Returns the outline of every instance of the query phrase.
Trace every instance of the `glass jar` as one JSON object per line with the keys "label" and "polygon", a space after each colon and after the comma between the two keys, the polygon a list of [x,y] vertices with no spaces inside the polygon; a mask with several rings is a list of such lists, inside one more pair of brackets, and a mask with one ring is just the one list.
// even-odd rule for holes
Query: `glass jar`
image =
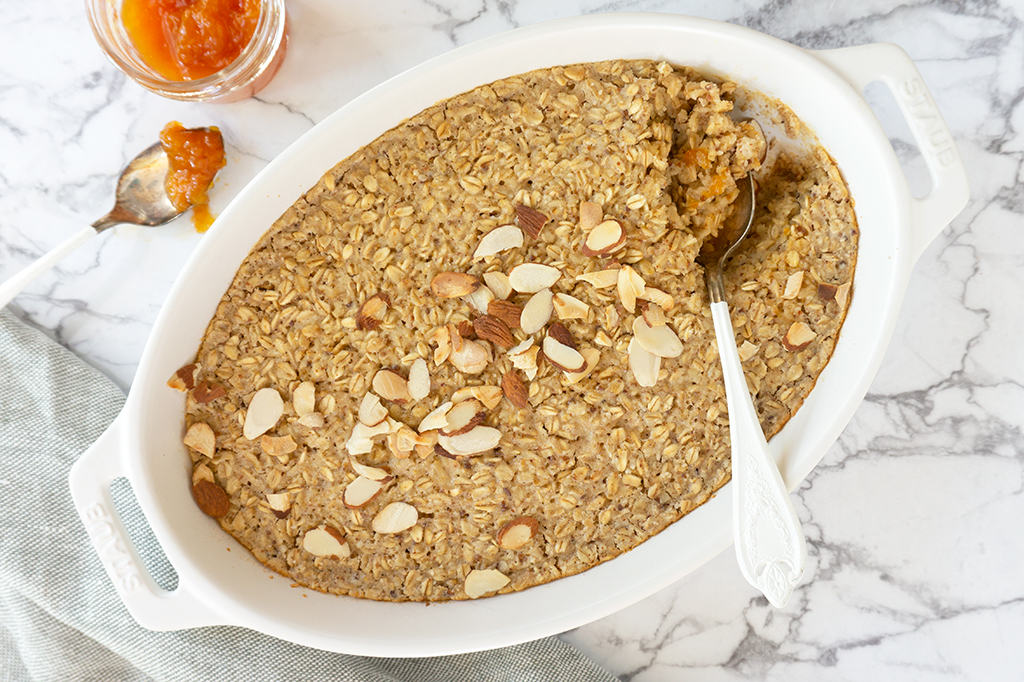
{"label": "glass jar", "polygon": [[169,80],[146,63],[128,35],[120,15],[122,0],[86,0],[86,11],[95,37],[108,58],[123,72],[141,86],[159,95],[176,100],[196,102],[233,102],[252,96],[270,81],[280,66],[286,50],[287,38],[287,25],[285,0],[262,0],[260,13],[253,36],[237,58],[228,66],[209,76],[192,80]]}

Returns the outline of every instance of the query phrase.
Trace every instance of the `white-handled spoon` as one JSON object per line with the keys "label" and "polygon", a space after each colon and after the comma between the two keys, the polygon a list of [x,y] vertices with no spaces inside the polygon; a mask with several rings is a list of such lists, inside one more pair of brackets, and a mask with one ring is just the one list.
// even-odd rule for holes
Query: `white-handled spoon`
{"label": "white-handled spoon", "polygon": [[744,377],[721,276],[726,261],[748,232],[753,221],[755,193],[753,179],[749,175],[738,182],[740,193],[734,204],[733,212],[720,229],[718,238],[701,253],[700,262],[705,268],[713,318],[726,391],[732,454],[733,517],[735,547],[740,568],[745,578],[762,592],[773,606],[780,608],[785,605],[804,572],[807,553],[805,540],[799,520],[763,432]]}
{"label": "white-handled spoon", "polygon": [[168,222],[184,212],[173,205],[168,197],[165,186],[168,169],[168,159],[160,142],[156,143],[142,152],[129,163],[122,172],[117,185],[115,206],[108,214],[73,235],[18,273],[0,285],[0,309],[6,305],[30,283],[78,247],[101,232],[117,224],[126,223],[148,226],[157,226]]}

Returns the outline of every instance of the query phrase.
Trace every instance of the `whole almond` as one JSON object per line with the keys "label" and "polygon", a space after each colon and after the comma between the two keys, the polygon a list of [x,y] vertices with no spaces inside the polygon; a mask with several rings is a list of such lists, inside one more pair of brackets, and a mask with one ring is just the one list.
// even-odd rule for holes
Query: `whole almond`
{"label": "whole almond", "polygon": [[547,216],[539,211],[521,204],[517,204],[515,208],[517,220],[520,226],[531,238],[536,239],[539,235],[543,227],[549,220]]}
{"label": "whole almond", "polygon": [[433,278],[430,285],[432,294],[441,298],[454,298],[463,296],[473,293],[480,285],[480,280],[475,276],[467,273],[453,272],[442,272]]}
{"label": "whole almond", "polygon": [[504,374],[501,382],[501,386],[504,396],[515,406],[521,409],[529,407],[528,390],[522,380],[514,370],[510,370]]}
{"label": "whole almond", "polygon": [[208,480],[203,479],[196,482],[192,488],[193,497],[202,512],[214,518],[220,518],[226,515],[230,508],[229,498],[221,486]]}
{"label": "whole almond", "polygon": [[500,547],[507,550],[519,549],[531,540],[539,529],[539,523],[534,517],[521,516],[506,523],[497,533],[496,540]]}
{"label": "whole almond", "polygon": [[356,320],[357,328],[363,330],[372,330],[377,328],[382,322],[388,306],[390,305],[390,298],[386,293],[380,292],[375,294],[365,301],[359,309],[356,315]]}
{"label": "whole almond", "polygon": [[522,306],[507,300],[493,300],[488,305],[488,314],[501,320],[510,330],[520,327],[520,318],[523,310]]}
{"label": "whole almond", "polygon": [[515,345],[515,341],[509,326],[501,319],[495,316],[489,315],[483,315],[476,318],[473,322],[473,328],[478,338],[490,341],[507,350]]}

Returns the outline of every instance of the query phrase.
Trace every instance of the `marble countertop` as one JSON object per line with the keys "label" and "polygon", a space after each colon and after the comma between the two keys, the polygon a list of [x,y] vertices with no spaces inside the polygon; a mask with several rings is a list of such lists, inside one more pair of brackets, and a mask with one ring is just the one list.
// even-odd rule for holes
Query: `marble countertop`
{"label": "marble countertop", "polygon": [[[216,213],[271,159],[330,112],[387,78],[458,45],[551,18],[601,11],[654,11],[696,15],[738,23],[812,49],[886,41],[898,43],[914,58],[953,132],[970,174],[973,195],[968,206],[924,253],[916,266],[890,348],[866,398],[843,434],[793,496],[810,542],[808,574],[786,609],[774,610],[742,578],[730,549],[676,584],[616,614],[561,635],[625,680],[1018,680],[1024,678],[1024,406],[1024,275],[1024,4],[1002,0],[983,3],[788,0],[660,1],[396,0],[386,3],[289,1],[291,44],[281,73],[256,98],[228,105],[189,105],[161,99],[134,85],[107,62],[90,36],[81,1],[6,3],[0,6],[0,275],[3,280],[110,208],[117,171],[171,120],[225,130],[229,159],[211,195]],[[181,267],[202,238],[185,218],[160,229],[119,226],[86,244],[14,299],[13,309],[128,388],[155,318]],[[915,188],[928,183],[920,156],[882,91],[869,91]]]}

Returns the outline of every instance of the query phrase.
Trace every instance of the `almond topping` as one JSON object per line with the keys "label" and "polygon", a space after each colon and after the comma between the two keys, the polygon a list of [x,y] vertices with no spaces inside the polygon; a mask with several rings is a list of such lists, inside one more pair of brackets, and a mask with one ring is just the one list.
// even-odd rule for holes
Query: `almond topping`
{"label": "almond topping", "polygon": [[458,370],[466,374],[479,374],[485,369],[492,359],[489,345],[479,342],[465,339],[458,350],[453,349],[448,359]]}
{"label": "almond topping", "polygon": [[498,532],[495,539],[502,549],[511,550],[519,549],[529,542],[539,529],[539,523],[534,517],[520,516],[505,524]]}
{"label": "almond topping", "polygon": [[474,599],[496,592],[509,584],[510,579],[499,571],[495,569],[487,569],[483,570],[472,570],[467,576],[464,583],[464,590],[467,596]]}
{"label": "almond topping", "polygon": [[383,489],[389,479],[372,479],[361,476],[359,476],[347,485],[344,491],[343,498],[343,502],[346,507],[350,509],[358,509],[363,507],[375,498]]}
{"label": "almond topping", "polygon": [[167,382],[167,386],[183,392],[194,389],[195,384],[195,380],[198,374],[198,366],[195,362],[178,369]]}
{"label": "almond topping", "polygon": [[645,322],[651,327],[658,327],[666,325],[668,320],[664,310],[660,306],[654,305],[650,305],[645,302],[642,308],[642,316]]}
{"label": "almond topping", "polygon": [[192,488],[193,497],[201,511],[205,514],[214,518],[220,518],[226,515],[230,509],[230,501],[225,491],[220,485],[205,479],[201,479],[194,484]]}
{"label": "almond topping", "polygon": [[789,351],[797,351],[802,349],[811,343],[816,336],[816,334],[809,326],[802,322],[795,322],[789,329],[782,341],[784,347]]}
{"label": "almond topping", "polygon": [[210,426],[201,422],[197,422],[188,429],[184,437],[183,441],[185,445],[199,452],[208,458],[212,458],[215,453],[215,444],[216,440],[214,432]]}
{"label": "almond topping", "polygon": [[548,289],[542,289],[531,297],[524,307],[520,319],[520,328],[528,334],[533,334],[541,330],[547,324],[553,312],[553,293]]}
{"label": "almond topping", "polygon": [[341,532],[332,526],[322,525],[309,531],[304,535],[302,545],[304,550],[317,557],[332,557],[338,559],[347,558],[351,553],[350,547]]}
{"label": "almond topping", "polygon": [[412,399],[417,401],[425,398],[429,395],[431,382],[430,381],[429,369],[426,362],[423,358],[416,358],[410,367],[409,374],[409,378],[407,384],[410,395]]}
{"label": "almond topping", "polygon": [[475,291],[480,285],[479,279],[474,275],[456,272],[443,272],[434,277],[430,285],[432,293],[436,296],[442,298],[454,298],[467,295]]}
{"label": "almond topping", "polygon": [[683,345],[674,331],[667,325],[655,327],[650,327],[642,316],[638,316],[634,320],[632,327],[635,340],[647,351],[659,357],[668,358],[678,357],[683,351]]}
{"label": "almond topping", "polygon": [[248,407],[243,428],[243,434],[246,439],[253,440],[275,426],[283,414],[284,403],[277,390],[269,387],[260,390],[255,393]]}
{"label": "almond topping", "polygon": [[398,533],[407,530],[416,524],[418,517],[418,513],[415,507],[403,502],[392,502],[383,508],[374,518],[371,523],[372,528],[376,533],[387,534]]}
{"label": "almond topping", "polygon": [[315,412],[315,383],[308,381],[304,381],[299,384],[292,393],[292,401],[293,407],[297,415],[301,417]]}
{"label": "almond topping", "polygon": [[512,288],[507,275],[500,271],[491,271],[483,274],[483,279],[485,283],[497,299],[503,300],[507,299],[512,292]]}
{"label": "almond topping", "polygon": [[496,299],[494,294],[487,285],[482,285],[472,293],[461,297],[477,311],[482,314],[486,314],[490,302]]}
{"label": "almond topping", "polygon": [[561,272],[556,268],[545,264],[528,262],[515,266],[509,273],[510,284],[515,291],[522,293],[535,293],[551,287],[561,276]]}
{"label": "almond topping", "polygon": [[504,395],[515,406],[521,409],[529,407],[528,391],[522,380],[514,370],[504,373],[501,383],[501,387]]}
{"label": "almond topping", "polygon": [[573,319],[579,319],[586,320],[589,315],[590,309],[589,305],[574,297],[563,293],[554,294],[552,302],[554,311],[560,319],[564,320]]}
{"label": "almond topping", "polygon": [[847,282],[837,287],[835,298],[841,309],[845,309],[849,298],[851,286],[851,282]]}
{"label": "almond topping", "polygon": [[604,217],[603,208],[597,203],[586,201],[580,202],[579,213],[579,226],[583,232],[588,232],[602,222]]}
{"label": "almond topping", "polygon": [[586,362],[583,356],[578,351],[571,347],[560,343],[555,337],[549,336],[545,336],[542,347],[543,352],[546,359],[557,368],[566,372],[579,372],[584,369]]}
{"label": "almond topping", "polygon": [[453,344],[456,350],[461,350],[461,340],[475,336],[475,333],[472,322],[468,320],[461,320],[456,325],[456,329],[458,333],[458,337],[459,343]]}
{"label": "almond topping", "polygon": [[354,472],[359,476],[378,481],[388,478],[390,475],[386,470],[376,467],[365,465],[354,458],[350,457],[349,462]]}
{"label": "almond topping", "polygon": [[309,428],[321,428],[324,424],[324,415],[318,412],[315,412],[303,415],[298,419],[298,423]]}
{"label": "almond topping", "polygon": [[447,425],[447,412],[453,407],[453,403],[449,401],[442,404],[426,415],[421,421],[417,429],[421,433],[432,430],[439,429]]}
{"label": "almond topping", "polygon": [[826,301],[835,300],[838,288],[837,285],[826,283],[819,284],[817,289],[819,297]]}
{"label": "almond topping", "polygon": [[578,275],[575,279],[587,282],[596,288],[601,289],[607,288],[617,284],[619,276],[619,268],[595,271]]}
{"label": "almond topping", "polygon": [[518,203],[515,207],[517,221],[522,228],[531,238],[536,239],[539,235],[543,227],[548,221],[548,217],[542,213],[534,209]]}
{"label": "almond topping", "polygon": [[671,295],[666,293],[659,289],[648,286],[644,286],[643,291],[638,297],[649,301],[662,308],[665,312],[669,312],[674,306],[674,299]]}
{"label": "almond topping", "polygon": [[499,404],[502,396],[502,391],[499,386],[489,385],[483,385],[481,386],[471,386],[460,388],[453,393],[451,399],[453,404],[457,404],[465,400],[474,398],[480,401],[488,410],[493,409]]}
{"label": "almond topping", "polygon": [[369,427],[373,427],[385,421],[389,415],[387,408],[381,402],[379,397],[375,394],[371,392],[367,392],[364,396],[360,404],[358,411],[358,421]]}
{"label": "almond topping", "polygon": [[520,228],[510,224],[497,227],[486,234],[481,240],[474,254],[474,259],[479,259],[495,255],[509,249],[522,247],[524,240],[524,235]]}
{"label": "almond topping", "polygon": [[510,301],[502,300],[496,300],[489,303],[487,312],[488,314],[501,320],[511,330],[519,327],[523,307]]}
{"label": "almond topping", "polygon": [[749,341],[744,341],[742,345],[738,349],[738,354],[741,362],[745,362],[756,355],[759,349],[759,346],[753,344]]}
{"label": "almond topping", "polygon": [[457,403],[446,413],[446,424],[440,428],[440,434],[447,436],[452,436],[466,433],[482,422],[486,415],[486,411],[482,403],[474,398]]}
{"label": "almond topping", "polygon": [[390,304],[390,298],[386,293],[380,292],[375,294],[365,301],[359,309],[356,315],[356,324],[358,329],[363,330],[372,330],[377,328],[382,322],[387,309]]}
{"label": "almond topping", "polygon": [[635,309],[636,298],[642,298],[645,293],[645,284],[642,278],[634,269],[627,265],[623,265],[618,271],[617,284],[618,293],[623,306],[629,313],[633,313]]}
{"label": "almond topping", "polygon": [[379,370],[374,376],[372,382],[373,390],[382,398],[398,404],[404,404],[409,402],[413,399],[409,392],[407,380],[392,370]]}
{"label": "almond topping", "polygon": [[515,368],[523,370],[529,380],[533,380],[536,376],[538,369],[537,362],[537,358],[540,348],[534,345],[532,337],[509,351],[509,358]]}
{"label": "almond topping", "polygon": [[286,492],[284,493],[267,493],[266,497],[268,505],[271,509],[273,514],[279,519],[286,518],[289,514],[291,507],[290,495]]}
{"label": "almond topping", "polygon": [[440,366],[448,359],[451,351],[451,340],[449,328],[445,324],[434,331],[434,339],[438,346],[434,353],[434,358],[435,365]]}
{"label": "almond topping", "polygon": [[661,364],[661,358],[646,350],[635,337],[630,340],[628,348],[629,367],[639,385],[645,387],[652,387],[656,384]]}
{"label": "almond topping", "polygon": [[199,404],[205,404],[223,396],[226,394],[225,389],[221,386],[212,382],[202,381],[196,384],[192,392],[193,397]]}
{"label": "almond topping", "polygon": [[509,327],[505,322],[496,316],[487,315],[483,315],[476,318],[473,322],[473,328],[477,336],[482,339],[490,341],[503,348],[508,349],[515,345],[515,340]]}
{"label": "almond topping", "polygon": [[491,450],[500,443],[501,432],[492,427],[479,425],[460,435],[449,436],[439,433],[438,438],[438,444],[445,450],[453,455],[462,456],[478,455]]}
{"label": "almond topping", "polygon": [[587,235],[581,249],[584,255],[590,257],[607,255],[624,247],[626,239],[625,231],[619,221],[612,219],[603,221],[592,229]]}
{"label": "almond topping", "polygon": [[580,372],[566,372],[565,374],[569,384],[574,384],[584,379],[592,373],[596,367],[600,359],[600,352],[594,348],[586,348],[580,352],[585,359],[586,365]]}
{"label": "almond topping", "polygon": [[260,438],[261,449],[268,455],[274,457],[282,457],[290,454],[296,450],[298,446],[291,436],[275,437],[264,435]]}
{"label": "almond topping", "polygon": [[788,277],[785,287],[785,289],[781,297],[782,299],[789,300],[795,299],[798,295],[803,283],[804,275],[804,271],[798,271]]}
{"label": "almond topping", "polygon": [[560,343],[577,351],[577,345],[573,336],[565,326],[556,322],[549,326],[546,333]]}

